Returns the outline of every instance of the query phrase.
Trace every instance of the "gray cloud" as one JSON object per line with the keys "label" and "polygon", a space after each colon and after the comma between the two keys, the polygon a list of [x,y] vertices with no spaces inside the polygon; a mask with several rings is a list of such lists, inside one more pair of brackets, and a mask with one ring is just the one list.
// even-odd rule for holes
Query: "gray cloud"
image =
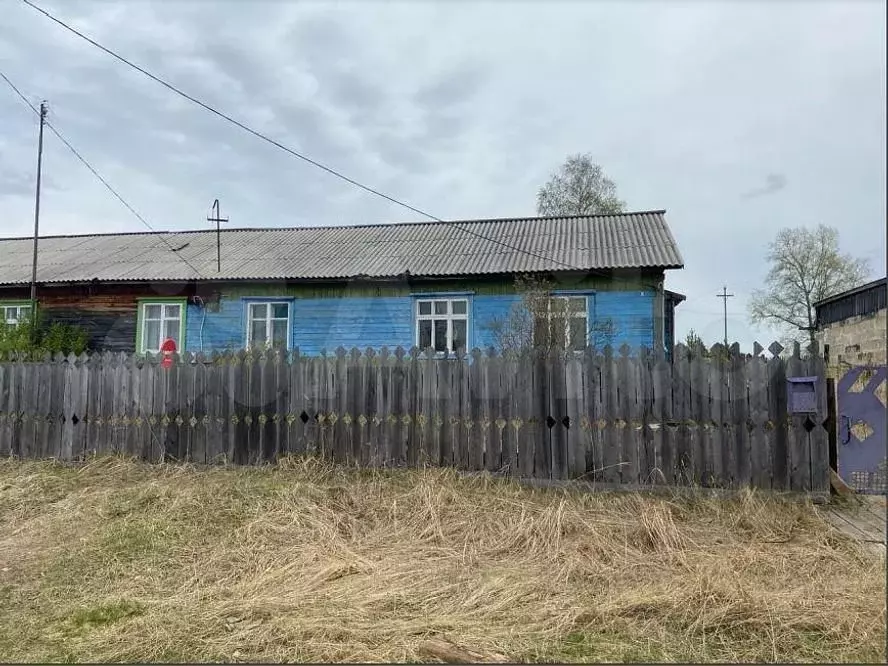
{"label": "gray cloud", "polygon": [[741,195],[741,198],[749,199],[764,196],[778,192],[785,188],[787,184],[787,178],[782,174],[768,174],[765,179],[765,182],[763,186],[750,190]]}

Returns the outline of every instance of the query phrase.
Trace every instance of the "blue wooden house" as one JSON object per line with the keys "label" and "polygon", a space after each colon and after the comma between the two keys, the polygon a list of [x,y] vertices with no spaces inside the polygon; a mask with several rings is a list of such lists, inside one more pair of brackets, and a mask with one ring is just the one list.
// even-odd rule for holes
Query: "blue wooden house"
{"label": "blue wooden house", "polygon": [[[313,354],[339,347],[432,347],[440,352],[497,346],[497,329],[523,301],[516,277],[543,277],[551,287],[552,302],[561,298],[569,314],[563,339],[566,346],[577,349],[593,343],[598,323],[609,322],[607,344],[672,348],[674,307],[685,297],[664,289],[666,270],[683,268],[682,257],[661,210],[620,214],[324,227],[222,230],[218,247],[216,231],[197,231],[44,237],[38,241],[38,307],[44,320],[74,322],[89,330],[91,348],[156,353],[165,339],[172,338],[180,351],[228,350],[272,344]],[[32,238],[0,239],[0,317],[13,324],[29,312]]]}

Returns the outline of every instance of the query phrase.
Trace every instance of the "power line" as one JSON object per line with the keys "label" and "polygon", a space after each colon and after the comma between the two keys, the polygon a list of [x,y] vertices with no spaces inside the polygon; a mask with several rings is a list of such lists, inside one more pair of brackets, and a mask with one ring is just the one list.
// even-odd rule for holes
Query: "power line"
{"label": "power line", "polygon": [[[55,135],[77,158],[108,190],[122,204],[148,229],[157,235],[158,239],[164,243],[174,255],[192,269],[199,277],[203,277],[201,272],[183,256],[179,254],[173,246],[163,237],[162,233],[153,228],[107,181],[73,146],[49,121],[45,119],[45,123]],[[0,76],[32,111],[40,117],[41,112],[30,102],[4,73],[0,70]]]}
{"label": "power line", "polygon": [[334,169],[314,160],[252,128],[221,111],[182,90],[101,44],[83,33],[62,21],[29,0],[21,0],[27,5],[78,37],[180,96],[260,139],[297,158],[365,191],[434,221],[451,225],[469,234],[515,251],[564,266],[569,269],[581,271],[585,270],[565,262],[521,248],[516,247],[461,226],[457,223],[449,222],[395,198],[349,177]]}
{"label": "power line", "polygon": [[[337,170],[320,163],[266,135],[184,91],[100,43],[56,17],[30,0],[22,0],[22,2],[60,26],[88,43],[178,95],[257,138],[270,144],[279,149],[356,187],[436,222],[444,223],[468,234],[513,251],[562,266],[570,270],[603,274],[602,270],[584,269],[563,261],[519,247],[512,245],[475,231],[452,221],[448,222],[438,217],[347,176]],[[637,284],[634,280],[611,275],[610,278],[618,282]],[[647,285],[657,290],[657,285]]]}

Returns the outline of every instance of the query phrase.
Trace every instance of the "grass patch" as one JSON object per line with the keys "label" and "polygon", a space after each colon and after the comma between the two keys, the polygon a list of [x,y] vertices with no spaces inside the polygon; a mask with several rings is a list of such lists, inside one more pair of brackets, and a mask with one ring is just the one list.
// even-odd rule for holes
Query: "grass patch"
{"label": "grass patch", "polygon": [[877,662],[885,660],[885,563],[832,530],[812,505],[751,492],[728,499],[678,497],[532,489],[487,477],[463,478],[451,470],[375,471],[331,467],[315,460],[291,459],[263,468],[155,466],[106,457],[80,466],[0,460],[0,652],[8,661],[101,662],[311,661],[316,662],[429,661],[422,644],[438,637],[477,652],[525,662]]}
{"label": "grass patch", "polygon": [[78,609],[69,617],[69,623],[72,629],[79,632],[89,631],[94,628],[112,624],[122,619],[141,614],[143,609],[140,604],[129,601],[120,601],[87,608]]}

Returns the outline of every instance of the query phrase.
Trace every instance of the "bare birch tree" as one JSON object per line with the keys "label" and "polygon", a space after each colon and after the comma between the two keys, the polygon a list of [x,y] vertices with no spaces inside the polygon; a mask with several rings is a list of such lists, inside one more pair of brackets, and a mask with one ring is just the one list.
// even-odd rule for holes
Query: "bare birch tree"
{"label": "bare birch tree", "polygon": [[559,169],[537,193],[537,214],[549,216],[562,215],[618,213],[624,211],[625,203],[618,198],[615,184],[605,174],[601,166],[593,162],[591,154],[570,155]]}
{"label": "bare birch tree", "polygon": [[815,303],[839,292],[856,287],[865,282],[870,272],[868,262],[840,252],[838,229],[820,224],[815,230],[803,227],[781,229],[770,246],[767,258],[770,265],[764,288],[753,292],[749,305],[750,319],[755,323],[765,323],[782,331],[788,340],[803,340],[814,341]]}

